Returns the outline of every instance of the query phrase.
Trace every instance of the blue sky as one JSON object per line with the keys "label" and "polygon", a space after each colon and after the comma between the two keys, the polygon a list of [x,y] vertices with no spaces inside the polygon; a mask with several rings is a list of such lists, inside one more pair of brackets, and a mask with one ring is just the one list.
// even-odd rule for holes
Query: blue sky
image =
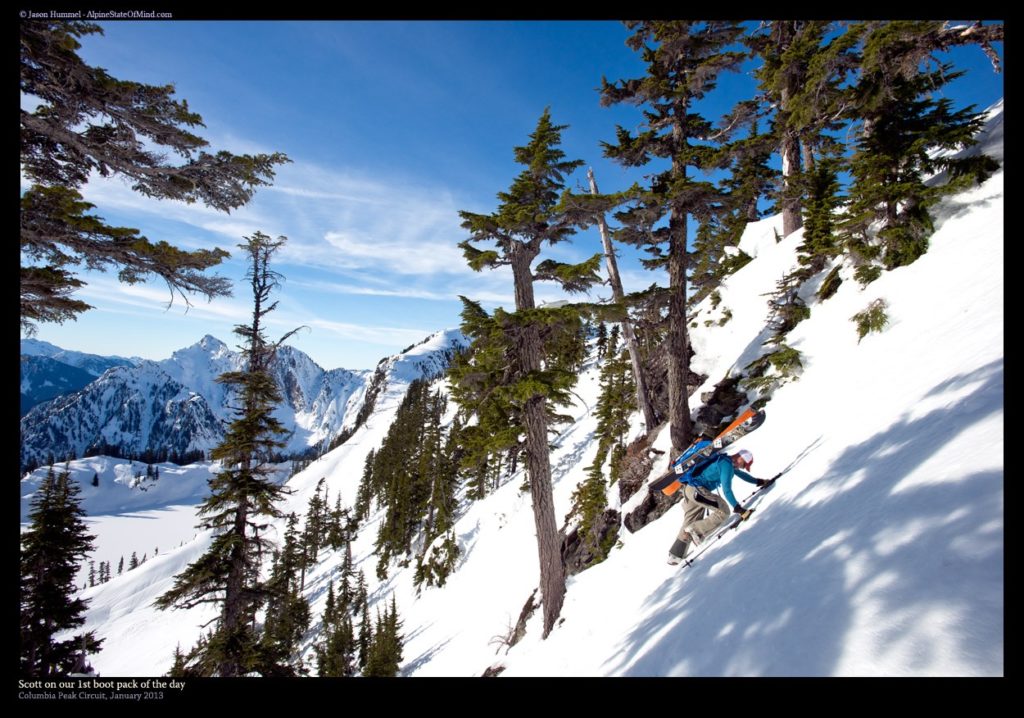
{"label": "blue sky", "polygon": [[[512,305],[512,279],[508,271],[471,272],[456,245],[467,236],[459,226],[458,210],[490,212],[519,169],[512,159],[512,146],[524,144],[546,106],[557,123],[570,125],[563,133],[563,151],[593,167],[602,190],[614,192],[640,177],[602,158],[600,142],[612,140],[616,123],[635,130],[642,118],[635,107],[600,108],[597,88],[603,75],[613,80],[642,75],[641,59],[623,44],[629,32],[616,22],[151,21],[103,23],[105,35],[84,38],[81,55],[117,77],[155,84],[172,83],[207,125],[200,133],[216,148],[239,152],[286,152],[294,163],[280,167],[274,186],[260,190],[250,204],[227,215],[201,206],[145,199],[118,180],[92,180],[84,193],[108,222],[140,228],[146,236],[186,247],[220,247],[229,250],[255,231],[290,238],[274,267],[285,276],[270,331],[280,334],[300,324],[310,327],[289,341],[324,367],[366,368],[439,329],[458,326],[461,293],[491,306]],[[231,328],[249,317],[250,299],[239,282],[234,297],[167,306],[170,295],[160,280],[132,287],[118,284],[115,273],[92,273],[79,296],[97,308],[64,325],[40,325],[37,337],[72,350],[160,359],[210,333],[234,346]],[[964,48],[953,57],[969,74],[945,90],[959,105],[975,102],[981,110],[1002,96],[1003,83],[979,48]],[[724,79],[701,109],[710,120],[726,111],[734,94],[754,85],[747,70]],[[597,231],[587,231],[544,255],[566,261],[583,259],[601,250]],[[629,251],[621,258],[627,292],[663,281],[661,274],[644,272]],[[246,270],[237,250],[218,272],[237,281]],[[561,298],[554,286],[537,285],[538,300]],[[572,178],[572,184],[585,182],[585,168]]]}

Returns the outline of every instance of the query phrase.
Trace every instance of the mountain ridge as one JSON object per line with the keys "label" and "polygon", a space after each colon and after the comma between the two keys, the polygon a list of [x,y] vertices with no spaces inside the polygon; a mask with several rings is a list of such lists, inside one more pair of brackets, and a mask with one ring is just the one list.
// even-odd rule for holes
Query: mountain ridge
{"label": "mountain ridge", "polygon": [[[81,389],[34,406],[21,418],[21,467],[41,465],[52,455],[56,460],[97,451],[114,455],[179,457],[208,451],[222,439],[225,425],[234,418],[231,398],[223,385],[215,381],[220,374],[243,369],[243,357],[209,334],[193,344],[178,350],[165,360],[139,360],[135,365],[116,365]],[[274,414],[290,431],[283,453],[322,452],[328,443],[355,426],[375,373],[368,370],[323,369],[302,351],[286,345],[278,349],[271,370],[284,398]],[[457,329],[434,333],[404,352],[383,358],[377,366],[403,381],[410,376],[443,371],[456,348],[466,344]],[[66,351],[49,344],[54,355]]]}

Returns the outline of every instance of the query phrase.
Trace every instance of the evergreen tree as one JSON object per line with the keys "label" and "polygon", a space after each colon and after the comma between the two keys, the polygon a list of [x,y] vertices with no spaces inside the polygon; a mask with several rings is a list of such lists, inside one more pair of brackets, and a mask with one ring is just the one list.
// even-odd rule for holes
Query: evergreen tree
{"label": "evergreen tree", "polygon": [[328,596],[322,621],[322,641],[315,646],[318,675],[322,677],[348,677],[355,674],[355,667],[357,644],[348,605],[344,601],[336,602],[332,582],[329,587]]}
{"label": "evergreen tree", "polygon": [[368,653],[367,660],[363,675],[370,677],[393,677],[398,675],[403,653],[403,637],[400,632],[402,623],[399,619],[393,594],[390,607],[386,608],[383,617],[378,613],[376,626]]}
{"label": "evergreen tree", "polygon": [[340,610],[344,612],[350,612],[355,595],[356,590],[352,583],[355,576],[351,546],[350,542],[346,541],[344,547],[344,556],[341,571],[339,591],[340,591]]}
{"label": "evergreen tree", "polygon": [[[460,552],[453,531],[457,504],[456,493],[459,482],[458,467],[460,459],[460,450],[457,445],[459,429],[457,422],[450,431],[443,447],[439,447],[437,466],[432,478],[430,499],[428,503],[424,534],[424,550],[418,559],[414,582],[418,586],[425,582],[429,585],[443,586],[454,567]],[[445,538],[439,543],[435,542],[441,536]]]}
{"label": "evergreen tree", "polygon": [[92,632],[57,639],[58,634],[66,634],[84,624],[87,602],[76,595],[76,580],[79,564],[93,549],[93,537],[88,533],[79,499],[80,489],[66,469],[58,476],[51,466],[33,498],[29,515],[29,528],[21,534],[20,579],[20,673],[28,677],[49,677],[85,669],[85,655],[97,652],[101,643]]}
{"label": "evergreen tree", "polygon": [[310,610],[307,602],[303,597],[305,563],[303,542],[298,529],[298,516],[293,512],[287,516],[283,544],[280,550],[275,552],[270,577],[265,587],[267,600],[261,644],[259,671],[266,675],[291,675],[298,666],[295,655],[299,642],[310,623]]}
{"label": "evergreen tree", "polygon": [[365,520],[369,513],[373,492],[373,484],[372,470],[375,460],[375,450],[371,448],[365,459],[363,475],[358,488],[356,500],[354,508],[354,520],[361,523]]}
{"label": "evergreen tree", "polygon": [[365,671],[369,657],[373,634],[373,628],[370,622],[368,607],[368,602],[364,599],[361,603],[361,615],[358,636],[358,662],[360,669]]}
{"label": "evergreen tree", "polygon": [[782,344],[786,335],[801,321],[810,316],[810,310],[799,296],[799,290],[804,278],[802,273],[798,271],[784,276],[776,285],[776,290],[770,296],[768,301],[769,309],[769,315],[767,326],[775,332],[764,344]]}
{"label": "evergreen tree", "polygon": [[309,604],[302,595],[295,558],[295,551],[289,547],[279,553],[266,586],[267,600],[263,630],[260,643],[259,660],[255,668],[263,675],[290,676],[301,670],[301,660],[297,654],[300,642],[311,620]]}
{"label": "evergreen tree", "polygon": [[596,342],[595,343],[596,351],[598,359],[603,359],[606,353],[608,336],[606,323],[602,321],[598,325]]}
{"label": "evergreen tree", "polygon": [[833,23],[817,20],[776,20],[764,23],[746,38],[746,43],[761,60],[761,65],[755,72],[766,102],[774,110],[771,133],[782,159],[782,187],[779,204],[783,218],[783,236],[787,236],[803,226],[802,207],[804,192],[801,173],[813,170],[813,149],[825,140],[824,130],[835,128],[838,117],[835,113],[839,85],[853,65],[850,49],[856,36],[842,34],[826,43],[825,38],[833,28]]}
{"label": "evergreen tree", "polygon": [[[507,353],[511,351],[501,325],[477,303],[460,296],[463,305],[461,329],[471,342],[469,348],[457,354],[453,360],[448,373],[452,388],[452,398],[459,406],[465,421],[459,429],[457,445],[461,447],[460,467],[465,472],[468,485],[468,497],[472,500],[483,499],[490,491],[492,478],[503,457],[517,454],[521,449],[522,422],[514,404],[504,393],[496,390],[506,380]],[[475,415],[476,423],[469,422]]]}
{"label": "evergreen tree", "polygon": [[595,437],[599,440],[599,453],[606,452],[617,445],[624,449],[626,434],[629,429],[629,419],[633,409],[631,398],[633,387],[628,355],[624,352],[615,352],[606,362],[601,372],[600,381],[601,390],[595,411],[598,421]]}
{"label": "evergreen tree", "polygon": [[270,480],[269,456],[285,444],[278,438],[288,432],[272,414],[282,397],[270,371],[276,350],[290,333],[272,345],[264,336],[266,317],[278,304],[268,301],[281,276],[269,268],[271,256],[286,242],[284,237],[273,240],[258,231],[241,246],[249,257],[249,269],[246,276],[252,287],[254,302],[252,324],[236,326],[235,332],[243,339],[244,370],[223,373],[217,380],[236,391],[235,419],[229,426],[222,443],[211,452],[212,459],[222,461],[223,468],[210,482],[211,494],[198,510],[203,519],[199,528],[212,529],[215,535],[208,551],[177,576],[173,587],[155,601],[158,608],[186,608],[208,602],[221,605],[217,627],[197,665],[200,673],[227,677],[245,675],[260,666],[265,672],[275,657],[263,660],[254,623],[256,610],[269,593],[259,574],[261,555],[269,550],[269,541],[257,533],[263,517],[280,518],[284,514],[275,506],[288,490]]}
{"label": "evergreen tree", "polygon": [[177,644],[173,656],[173,662],[172,667],[167,674],[167,678],[183,678],[189,676],[186,664],[186,657],[182,652],[179,644]]}
{"label": "evergreen tree", "polygon": [[122,555],[119,560],[118,567],[117,571],[118,575],[122,575],[124,568],[124,559],[123,555]]}
{"label": "evergreen tree", "polygon": [[342,505],[340,492],[336,497],[335,506],[330,512],[326,536],[326,543],[331,549],[336,551],[341,549],[345,545],[349,539],[349,535],[351,519],[348,508]]}
{"label": "evergreen tree", "polygon": [[[630,358],[637,398],[637,410],[644,419],[645,427],[649,433],[658,425],[658,418],[651,400],[647,376],[644,368],[633,321],[629,314],[612,240],[605,219],[605,214],[602,210],[598,216],[598,225],[604,251],[609,284],[612,290],[613,300],[624,307],[625,311],[620,321],[626,345]],[[593,170],[588,168],[588,178],[592,197],[599,194]]]}
{"label": "evergreen tree", "polygon": [[[174,100],[174,85],[154,86],[112,78],[105,70],[87,65],[77,53],[82,37],[104,32],[100,26],[90,22],[32,19],[20,24],[20,91],[39,103],[35,110],[20,110],[21,170],[33,185],[21,195],[20,233],[23,261],[21,269],[21,323],[31,333],[37,322],[64,322],[91,307],[71,294],[85,284],[74,272],[80,265],[92,269],[119,268],[119,280],[132,285],[153,274],[163,279],[174,294],[197,293],[209,298],[231,293],[228,279],[203,273],[229,255],[221,249],[188,251],[141,236],[138,229],[106,225],[79,191],[94,171],[103,176],[117,175],[130,181],[132,189],[148,197],[196,202],[227,212],[248,202],[257,188],[271,183],[276,165],[289,161],[284,154],[234,155],[222,150],[213,154],[204,150],[208,143],[190,130],[203,124],[201,116],[191,111],[185,101]],[[181,164],[170,163],[163,149],[184,158]]]}
{"label": "evergreen tree", "polygon": [[433,524],[438,502],[445,502],[454,491],[452,485],[456,478],[456,466],[444,453],[443,434],[441,423],[447,399],[440,393],[432,393],[428,382],[416,379],[410,386],[384,441],[376,455],[372,475],[372,487],[386,513],[377,536],[378,575],[384,577],[388,561],[395,555],[410,552],[417,533],[422,531],[427,543],[436,535]]}
{"label": "evergreen tree", "polygon": [[625,166],[645,166],[654,158],[670,160],[668,169],[651,174],[648,188],[634,191],[634,206],[615,214],[623,226],[616,238],[643,247],[654,257],[644,263],[650,268],[666,267],[669,275],[667,356],[668,360],[668,415],[673,451],[680,452],[689,444],[692,433],[686,381],[689,373],[689,347],[686,306],[691,259],[688,247],[687,216],[703,221],[715,213],[723,197],[709,182],[698,182],[687,175],[689,166],[705,171],[723,160],[709,144],[699,144],[712,134],[710,123],[694,111],[693,105],[714,88],[720,72],[736,68],[745,55],[727,49],[739,40],[742,30],[737,23],[724,21],[628,21],[625,25],[633,31],[626,44],[641,53],[648,70],[645,77],[610,83],[602,79],[602,105],[626,102],[644,106],[645,127],[635,135],[619,125],[615,144],[605,143],[605,154]]}
{"label": "evergreen tree", "polygon": [[[602,369],[600,379],[601,390],[595,411],[598,421],[595,437],[599,445],[591,466],[587,470],[586,479],[577,486],[572,498],[573,507],[567,518],[579,516],[579,533],[587,544],[587,551],[598,558],[595,562],[603,559],[611,546],[596,546],[597,534],[592,530],[601,514],[607,509],[607,486],[617,480],[618,462],[625,452],[624,442],[629,426],[629,418],[634,408],[632,403],[634,392],[629,355],[624,351],[618,353],[614,343],[610,343],[608,357]],[[610,482],[604,479],[603,468],[610,455],[611,459]]]}
{"label": "evergreen tree", "polygon": [[326,500],[321,495],[321,489],[327,490],[324,486],[325,478],[321,478],[308,504],[303,536],[303,545],[305,549],[306,563],[307,567],[314,565],[317,560],[320,549],[326,536],[327,517]]}
{"label": "evergreen tree", "polygon": [[368,591],[364,571],[360,569],[356,578],[356,583],[353,596],[351,603],[352,614],[357,616],[368,603]]}
{"label": "evergreen tree", "polygon": [[94,473],[94,474],[93,478],[91,482],[92,486],[97,487],[99,486],[99,478],[98,473]]}
{"label": "evergreen tree", "polygon": [[128,568],[130,571],[138,567],[140,563],[136,554],[137,553],[133,551],[130,558]]}
{"label": "evergreen tree", "polygon": [[90,587],[94,587],[96,584],[96,570],[95,561],[89,560],[88,585]]}
{"label": "evergreen tree", "polygon": [[804,207],[805,212],[803,242],[798,249],[798,261],[804,269],[800,276],[809,277],[822,270],[829,259],[839,253],[835,235],[835,212],[840,202],[838,175],[840,160],[832,156],[821,159],[811,171],[805,172],[807,195]]}
{"label": "evergreen tree", "polygon": [[[491,216],[461,211],[462,225],[472,236],[460,244],[471,267],[478,271],[486,267],[512,266],[516,312],[511,315],[496,309],[496,316],[513,348],[510,358],[515,378],[506,385],[509,400],[519,407],[526,432],[525,449],[536,528],[544,610],[544,638],[549,634],[560,612],[565,592],[565,575],[560,553],[561,541],[553,510],[546,402],[558,379],[542,366],[544,350],[540,328],[556,323],[563,313],[553,309],[535,309],[534,286],[535,279],[558,281],[566,291],[583,291],[598,280],[599,253],[580,265],[569,265],[548,259],[531,269],[532,262],[540,255],[543,245],[564,241],[575,231],[569,221],[555,209],[564,184],[564,176],[582,165],[581,161],[567,161],[559,148],[563,126],[554,125],[546,108],[527,145],[515,148],[515,161],[525,167],[506,192],[498,192],[499,207]],[[498,249],[481,250],[473,243],[494,243]],[[570,312],[575,318],[573,333],[579,325],[578,313]]]}
{"label": "evergreen tree", "polygon": [[[730,129],[737,124],[748,127],[749,136],[730,142],[725,148],[732,161],[727,176],[719,182],[718,187],[722,195],[721,206],[699,226],[695,238],[689,280],[693,293],[690,303],[697,304],[719,287],[725,278],[743,266],[750,258],[736,249],[748,223],[756,221],[762,217],[758,200],[771,194],[778,172],[768,165],[773,150],[774,140],[772,133],[758,133],[758,113],[754,103],[745,101],[738,104],[733,114],[738,118],[730,121]],[[734,249],[736,253],[729,254],[727,247]]]}
{"label": "evergreen tree", "polygon": [[[862,128],[851,163],[850,205],[841,229],[850,246],[862,257],[879,260],[888,269],[910,264],[926,251],[934,223],[929,210],[944,195],[982,181],[1000,165],[982,153],[960,158],[937,150],[961,150],[976,144],[974,137],[984,122],[973,106],[954,111],[952,99],[935,97],[942,87],[963,74],[949,64],[935,62],[931,54],[945,42],[942,23],[928,21],[866,22],[858,26],[866,33],[858,82],[852,89],[853,103]],[[925,182],[929,175],[946,172],[946,183]],[[872,224],[878,223],[876,242]]]}
{"label": "evergreen tree", "polygon": [[336,618],[336,614],[338,609],[334,589],[334,582],[330,580],[329,585],[328,594],[325,603],[325,608],[322,617],[322,623],[325,627],[329,624],[334,622]]}

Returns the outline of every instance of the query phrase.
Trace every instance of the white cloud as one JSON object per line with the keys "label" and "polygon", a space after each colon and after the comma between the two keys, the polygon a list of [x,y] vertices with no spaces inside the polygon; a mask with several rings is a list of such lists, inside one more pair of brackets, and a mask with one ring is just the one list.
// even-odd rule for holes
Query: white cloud
{"label": "white cloud", "polygon": [[384,288],[363,286],[341,282],[311,281],[298,280],[288,282],[288,285],[318,292],[328,292],[337,294],[371,296],[398,297],[444,301],[452,299],[453,295],[446,292],[438,292],[429,290],[398,286],[394,288]]}
{"label": "white cloud", "polygon": [[149,283],[132,285],[120,283],[115,279],[92,274],[87,277],[87,285],[77,292],[76,296],[106,311],[115,311],[118,306],[152,310],[156,309],[186,313],[196,317],[219,320],[226,319],[237,322],[245,321],[251,314],[251,307],[240,301],[227,298],[218,298],[208,302],[202,298],[190,297],[191,307],[186,304],[179,295],[174,294],[157,280]]}
{"label": "white cloud", "polygon": [[378,326],[369,326],[315,318],[304,323],[308,326],[326,330],[344,339],[389,346],[397,344],[406,344],[419,341],[437,329],[414,329]]}

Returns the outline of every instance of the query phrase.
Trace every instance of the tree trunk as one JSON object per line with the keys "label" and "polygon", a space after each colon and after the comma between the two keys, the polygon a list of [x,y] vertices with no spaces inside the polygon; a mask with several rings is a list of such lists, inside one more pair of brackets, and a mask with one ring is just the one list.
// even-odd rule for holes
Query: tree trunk
{"label": "tree trunk", "polygon": [[[783,236],[787,236],[802,227],[801,203],[794,184],[795,177],[801,172],[800,142],[795,133],[786,130],[781,141],[780,150],[782,161],[782,170],[784,186],[783,191],[782,211],[783,219]],[[789,93],[783,90],[783,107],[787,104]]]}
{"label": "tree trunk", "polygon": [[[523,416],[526,433],[525,445],[537,539],[540,568],[540,586],[543,598],[544,616],[543,638],[547,637],[560,613],[565,593],[565,577],[561,554],[561,537],[557,527],[553,503],[544,396],[537,394],[524,403]],[[533,280],[530,268],[531,260],[537,256],[538,249],[531,244],[513,241],[511,256],[515,290],[516,308],[520,311],[534,308]],[[542,353],[539,329],[532,323],[519,329],[518,356],[523,373],[540,370]]]}
{"label": "tree trunk", "polygon": [[[651,432],[657,424],[657,418],[650,401],[632,324],[627,312],[621,324],[624,338],[630,358],[635,382],[638,410],[644,415],[646,431]],[[613,248],[606,223],[602,214],[598,223],[606,260],[606,265],[614,299],[618,303],[623,304],[625,295],[619,274]],[[598,194],[598,190],[592,169],[588,169],[588,178],[592,195]]]}
{"label": "tree trunk", "polygon": [[[691,426],[686,380],[689,366],[686,304],[687,232],[685,211],[673,207],[669,220],[669,252],[668,263],[670,298],[669,303],[668,358],[667,364],[670,435],[674,453],[681,453],[690,442]],[[686,177],[686,169],[677,158],[678,154],[673,159],[672,176],[676,180]],[[672,128],[676,146],[681,149],[687,144],[679,122]],[[685,118],[687,107],[676,108],[676,118]]]}
{"label": "tree trunk", "polygon": [[239,537],[230,551],[229,560],[231,565],[226,582],[220,632],[229,637],[229,646],[221,655],[218,667],[218,675],[222,677],[236,677],[242,675],[242,667],[237,659],[237,653],[231,649],[231,639],[241,631],[246,619],[245,602],[243,596],[245,580],[245,554],[247,514],[247,504],[243,501],[236,511],[231,533]]}
{"label": "tree trunk", "polygon": [[[787,71],[780,93],[779,113],[782,121],[782,136],[779,150],[781,155],[783,180],[783,199],[782,203],[783,225],[783,237],[803,227],[800,197],[794,186],[795,177],[801,172],[801,156],[800,139],[796,131],[790,127],[791,104],[793,95],[801,89],[795,85],[800,81],[802,73]],[[780,50],[788,50],[793,43],[801,21],[777,21],[775,28],[775,38]]]}
{"label": "tree trunk", "polygon": [[810,144],[804,137],[801,141],[801,149],[802,163],[804,172],[809,173],[813,172],[815,168],[815,163],[813,149]]}

